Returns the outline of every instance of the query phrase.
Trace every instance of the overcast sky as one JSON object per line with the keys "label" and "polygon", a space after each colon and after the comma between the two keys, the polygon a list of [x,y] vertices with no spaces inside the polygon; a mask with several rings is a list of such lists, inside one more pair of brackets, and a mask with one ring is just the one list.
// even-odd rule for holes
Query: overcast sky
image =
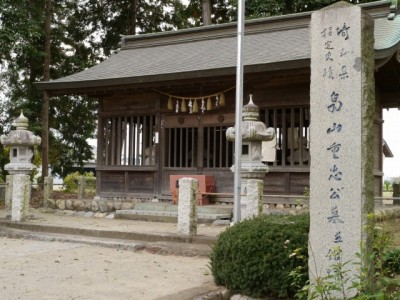
{"label": "overcast sky", "polygon": [[383,164],[384,174],[384,178],[396,177],[400,177],[400,110],[396,109],[392,109],[388,110],[384,109],[383,112],[383,117],[384,121],[383,128],[383,136],[392,152],[394,156],[393,158],[385,158]]}

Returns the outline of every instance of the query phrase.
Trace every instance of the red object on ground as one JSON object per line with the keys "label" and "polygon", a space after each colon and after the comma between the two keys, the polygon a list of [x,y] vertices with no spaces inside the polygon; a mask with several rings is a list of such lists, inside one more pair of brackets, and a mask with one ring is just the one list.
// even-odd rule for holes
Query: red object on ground
{"label": "red object on ground", "polygon": [[198,205],[205,205],[209,204],[209,195],[202,195],[206,193],[211,193],[216,191],[215,182],[214,176],[202,175],[170,175],[170,191],[172,195],[173,204],[178,204],[179,192],[179,179],[184,178],[192,178],[197,179],[199,184],[198,193],[197,197]]}

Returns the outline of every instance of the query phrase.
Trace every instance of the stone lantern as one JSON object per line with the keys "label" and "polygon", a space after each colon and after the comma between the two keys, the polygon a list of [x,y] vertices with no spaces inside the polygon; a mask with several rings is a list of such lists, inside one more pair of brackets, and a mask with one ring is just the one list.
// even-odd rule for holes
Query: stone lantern
{"label": "stone lantern", "polygon": [[32,132],[27,130],[28,124],[28,120],[21,111],[21,115],[16,119],[12,125],[16,127],[15,129],[10,131],[9,135],[1,135],[0,140],[1,144],[10,147],[10,164],[5,165],[5,169],[9,172],[11,176],[8,176],[9,199],[11,199],[11,203],[12,213],[11,217],[13,221],[19,221],[27,216],[29,209],[29,204],[31,188],[30,176],[29,176],[36,167],[31,161],[33,154],[33,147],[40,145],[41,141],[40,137],[34,135]]}
{"label": "stone lantern", "polygon": [[[268,171],[268,166],[262,162],[262,141],[272,141],[275,137],[275,132],[274,128],[267,128],[265,124],[259,120],[259,108],[252,102],[252,95],[250,95],[249,103],[243,107],[242,114],[242,126],[241,130],[242,134],[242,146],[241,169],[241,194],[247,194],[247,181],[250,179],[254,179],[262,181]],[[235,140],[235,127],[229,127],[226,133],[227,140],[231,141]],[[245,206],[247,203],[246,197],[241,196],[241,206]],[[231,170],[233,171],[234,167],[232,166]]]}

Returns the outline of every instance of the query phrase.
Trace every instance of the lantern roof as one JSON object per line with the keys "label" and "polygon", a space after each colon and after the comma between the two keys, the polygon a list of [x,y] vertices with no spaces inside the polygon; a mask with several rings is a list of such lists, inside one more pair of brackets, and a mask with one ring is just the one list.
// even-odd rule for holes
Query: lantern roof
{"label": "lantern roof", "polygon": [[1,135],[0,140],[1,144],[8,146],[36,146],[40,145],[42,139],[38,136],[35,136],[32,132],[27,129],[29,123],[28,119],[24,116],[22,110],[20,116],[14,120],[13,125],[17,128],[10,131],[9,135]]}

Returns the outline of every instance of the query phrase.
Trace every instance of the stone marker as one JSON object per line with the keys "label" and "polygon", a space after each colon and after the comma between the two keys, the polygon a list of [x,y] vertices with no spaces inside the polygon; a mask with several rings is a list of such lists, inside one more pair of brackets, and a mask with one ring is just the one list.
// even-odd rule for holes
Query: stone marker
{"label": "stone marker", "polygon": [[79,176],[78,179],[78,199],[83,199],[85,197],[86,181],[84,177],[83,176]]}
{"label": "stone marker", "polygon": [[49,176],[44,178],[44,189],[43,200],[43,204],[44,208],[47,208],[49,199],[52,199],[53,185],[53,177]]}
{"label": "stone marker", "polygon": [[262,197],[263,191],[263,180],[251,179],[247,181],[247,204],[246,209],[248,218],[260,215],[262,213],[263,207],[263,201]]}
{"label": "stone marker", "polygon": [[[309,260],[310,280],[315,282],[316,277],[322,277],[332,273],[332,265],[340,262],[357,261],[356,253],[360,253],[360,245],[367,250],[371,237],[364,231],[368,214],[373,212],[373,191],[374,187],[373,166],[374,162],[373,151],[374,147],[373,128],[375,103],[374,86],[374,49],[373,20],[367,15],[363,13],[361,8],[344,2],[339,2],[312,14],[311,23],[311,129],[310,212],[311,220],[309,242]],[[356,291],[348,288],[352,282],[359,280],[359,267],[348,264],[350,270],[346,293],[351,297]]]}
{"label": "stone marker", "polygon": [[193,178],[180,178],[179,181],[179,187],[178,210],[178,233],[185,235],[197,235],[197,202],[198,184],[198,180]]}

